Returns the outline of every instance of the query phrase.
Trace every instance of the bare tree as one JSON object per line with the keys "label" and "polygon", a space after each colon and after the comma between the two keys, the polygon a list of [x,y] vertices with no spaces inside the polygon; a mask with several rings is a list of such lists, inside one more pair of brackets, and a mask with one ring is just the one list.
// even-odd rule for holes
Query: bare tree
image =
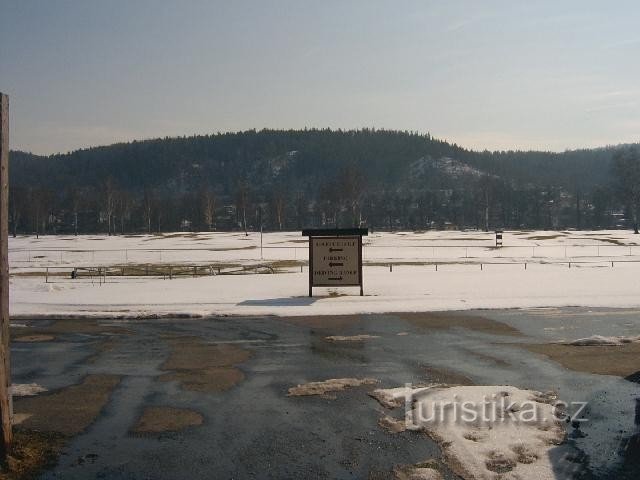
{"label": "bare tree", "polygon": [[274,191],[272,198],[273,210],[275,214],[275,218],[279,231],[282,231],[284,219],[284,213],[286,205],[286,196],[282,188],[279,188]]}
{"label": "bare tree", "polygon": [[41,231],[44,233],[48,218],[46,205],[49,205],[51,196],[49,191],[39,188],[41,189],[30,189],[28,197],[31,213],[30,215],[33,221],[36,238],[38,238]]}
{"label": "bare tree", "polygon": [[346,209],[349,211],[351,226],[360,226],[361,221],[360,214],[360,206],[364,188],[364,176],[359,168],[355,165],[351,165],[342,170],[340,183],[341,191],[345,203]]}
{"label": "bare tree", "polygon": [[215,220],[216,198],[215,194],[210,190],[206,190],[201,194],[202,200],[202,205],[203,219],[207,227],[208,231],[212,231],[214,227]]}
{"label": "bare tree", "polygon": [[581,209],[582,198],[581,191],[579,187],[576,187],[575,203],[576,213],[576,228],[577,230],[581,230],[582,224],[582,207]]}
{"label": "bare tree", "polygon": [[247,218],[246,214],[248,206],[249,200],[249,189],[248,185],[246,181],[242,181],[237,184],[236,201],[237,210],[236,211],[237,219],[242,226],[244,230],[246,236],[248,236],[247,222]]}
{"label": "bare tree", "polygon": [[104,215],[105,215],[108,227],[108,236],[112,235],[112,221],[116,205],[116,190],[113,181],[112,177],[108,177],[105,181],[103,187],[103,201]]}
{"label": "bare tree", "polygon": [[19,225],[23,210],[25,207],[26,198],[25,197],[26,193],[24,189],[20,187],[11,187],[9,193],[10,191],[10,198],[9,202],[11,222],[12,226],[12,236],[15,238],[17,235],[18,224]]}
{"label": "bare tree", "polygon": [[[131,195],[127,191],[118,192],[116,204],[116,215],[120,220],[120,230],[121,234],[125,234],[125,226],[126,222],[130,219],[133,202]],[[114,227],[115,230],[115,224]]]}
{"label": "bare tree", "polygon": [[340,196],[339,187],[336,182],[326,182],[319,187],[318,194],[318,200],[320,208],[321,218],[321,224],[324,226],[328,226],[337,227],[338,219],[337,220],[340,201]]}
{"label": "bare tree", "polygon": [[296,195],[295,204],[295,209],[297,225],[297,228],[300,229],[304,227],[307,221],[308,212],[309,206],[307,199],[305,197],[304,192],[299,191]]}
{"label": "bare tree", "polygon": [[481,178],[479,187],[481,191],[481,199],[480,203],[483,209],[483,227],[485,232],[488,232],[490,227],[490,213],[493,206],[491,201],[493,200],[491,179],[487,173]]}
{"label": "bare tree", "polygon": [[155,197],[151,191],[145,189],[144,193],[143,204],[143,219],[146,225],[148,234],[152,233],[151,232],[151,226],[153,211],[155,207],[156,202]]}
{"label": "bare tree", "polygon": [[635,234],[639,233],[640,193],[640,147],[634,146],[619,151],[615,154],[612,165],[614,175],[616,182],[616,189],[619,197],[631,214],[634,232]]}
{"label": "bare tree", "polygon": [[157,228],[157,232],[161,234],[163,226],[166,223],[165,227],[170,229],[171,225],[171,221],[172,206],[176,203],[174,199],[168,196],[157,195],[156,210]]}
{"label": "bare tree", "polygon": [[30,193],[30,203],[32,211],[32,215],[34,222],[34,226],[36,238],[39,238],[40,221],[41,213],[41,203],[40,196],[38,191],[32,189]]}
{"label": "bare tree", "polygon": [[85,193],[83,190],[76,187],[71,187],[68,192],[67,196],[71,209],[73,217],[74,235],[78,235],[79,224],[79,220],[78,220],[80,208],[84,204],[85,200]]}

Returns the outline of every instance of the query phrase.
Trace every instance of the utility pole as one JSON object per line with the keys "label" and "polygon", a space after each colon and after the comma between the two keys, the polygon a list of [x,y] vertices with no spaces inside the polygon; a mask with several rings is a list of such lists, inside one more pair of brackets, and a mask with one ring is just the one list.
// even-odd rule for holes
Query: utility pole
{"label": "utility pole", "polygon": [[4,463],[12,443],[12,419],[10,391],[10,361],[9,338],[9,280],[8,257],[8,222],[9,158],[9,98],[0,92],[0,419],[2,426],[2,441],[0,447],[0,462]]}
{"label": "utility pole", "polygon": [[581,203],[581,192],[580,187],[576,188],[576,228],[577,230],[581,230],[582,226]]}
{"label": "utility pole", "polygon": [[263,259],[263,225],[262,210],[262,206],[259,206],[258,209],[259,222],[260,230],[260,257],[262,261]]}

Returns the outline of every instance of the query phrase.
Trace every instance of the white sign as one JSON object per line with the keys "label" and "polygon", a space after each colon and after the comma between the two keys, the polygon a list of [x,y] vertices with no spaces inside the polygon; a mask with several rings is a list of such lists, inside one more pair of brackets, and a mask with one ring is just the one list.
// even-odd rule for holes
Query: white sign
{"label": "white sign", "polygon": [[312,286],[352,286],[360,284],[359,250],[359,237],[311,237],[312,255]]}

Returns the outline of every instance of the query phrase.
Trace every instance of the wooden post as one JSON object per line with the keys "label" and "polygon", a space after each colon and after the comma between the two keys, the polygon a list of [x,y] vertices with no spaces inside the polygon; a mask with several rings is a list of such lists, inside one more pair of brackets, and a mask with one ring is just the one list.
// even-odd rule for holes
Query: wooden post
{"label": "wooden post", "polygon": [[2,426],[2,443],[0,447],[0,462],[4,463],[12,442],[12,421],[10,385],[10,354],[9,331],[9,280],[8,257],[8,221],[9,157],[9,100],[7,96],[0,93],[0,336],[0,414]]}
{"label": "wooden post", "polygon": [[362,235],[358,236],[358,264],[359,272],[360,292],[360,296],[363,296],[363,269],[362,262],[363,264],[362,257]]}
{"label": "wooden post", "polygon": [[313,274],[313,237],[310,236],[309,239],[309,289],[308,297],[312,297]]}

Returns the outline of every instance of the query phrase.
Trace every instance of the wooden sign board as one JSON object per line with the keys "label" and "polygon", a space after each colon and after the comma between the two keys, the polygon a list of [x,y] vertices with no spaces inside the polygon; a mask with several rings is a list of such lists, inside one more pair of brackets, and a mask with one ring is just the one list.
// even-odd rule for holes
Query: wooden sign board
{"label": "wooden sign board", "polygon": [[360,237],[311,237],[310,242],[312,264],[313,286],[360,286]]}
{"label": "wooden sign board", "polygon": [[362,260],[362,236],[368,234],[368,229],[316,229],[312,230],[304,230],[302,235],[309,236],[309,296],[312,296],[312,287],[347,286],[360,286],[360,295],[363,295]]}

